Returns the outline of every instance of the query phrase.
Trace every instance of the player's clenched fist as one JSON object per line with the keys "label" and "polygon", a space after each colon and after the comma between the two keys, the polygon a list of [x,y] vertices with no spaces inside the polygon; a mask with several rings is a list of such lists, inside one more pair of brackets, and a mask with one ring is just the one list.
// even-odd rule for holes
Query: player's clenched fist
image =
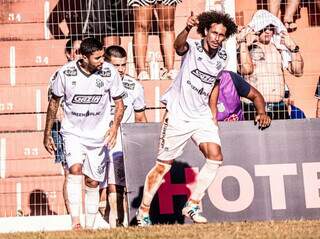
{"label": "player's clenched fist", "polygon": [[186,26],[186,30],[189,31],[195,26],[197,26],[199,22],[197,18],[198,17],[194,15],[193,11],[191,11],[191,15],[188,17]]}

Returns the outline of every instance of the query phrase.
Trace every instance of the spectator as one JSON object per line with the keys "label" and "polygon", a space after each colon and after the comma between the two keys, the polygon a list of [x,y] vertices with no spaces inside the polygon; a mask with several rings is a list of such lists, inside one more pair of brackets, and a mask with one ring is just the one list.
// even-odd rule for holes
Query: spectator
{"label": "spectator", "polygon": [[[296,30],[297,28],[297,24],[296,24],[294,16],[295,14],[298,9],[300,2],[300,0],[288,0],[287,5],[285,8],[285,11],[283,19],[284,26],[285,26],[288,32],[291,32]],[[269,3],[269,7],[268,5],[269,10],[274,16],[279,17],[280,13],[280,8],[281,0],[270,0]]]}
{"label": "spectator", "polygon": [[[58,109],[61,97],[64,97],[64,117],[61,128],[64,143],[66,159],[69,171],[67,179],[67,189],[73,229],[77,229],[81,228],[80,221],[80,205],[82,194],[82,175],[85,175],[85,227],[89,229],[93,227],[99,204],[99,182],[103,181],[105,173],[105,149],[104,145],[107,143],[110,150],[115,145],[119,126],[122,119],[124,108],[122,98],[124,95],[124,91],[119,74],[111,64],[104,62],[104,54],[103,45],[97,40],[93,38],[88,38],[83,40],[80,46],[81,59],[77,61],[72,61],[64,65],[55,75],[52,88],[52,97],[49,103],[44,134],[44,146],[49,153],[53,154],[56,149],[50,132]],[[111,96],[115,104],[115,117],[110,116],[111,106]]]}
{"label": "spectator", "polygon": [[146,63],[146,57],[148,41],[148,34],[152,21],[152,17],[154,9],[157,11],[158,19],[158,23],[160,34],[160,44],[164,65],[166,69],[168,79],[174,79],[176,75],[176,71],[174,69],[174,61],[175,53],[173,45],[175,37],[174,25],[175,19],[175,13],[176,5],[182,1],[180,0],[150,0],[146,1],[142,0],[128,0],[128,5],[134,9],[134,32],[133,43],[135,62],[138,78],[140,80],[146,80],[151,78],[147,70]]}
{"label": "spectator", "polygon": [[[74,1],[66,0],[59,0],[47,19],[47,25],[52,35],[56,39],[64,39],[66,38],[79,39],[83,38],[83,28],[86,23],[87,15],[87,1],[85,0]],[[68,27],[68,32],[63,32],[60,23],[65,21]]]}
{"label": "spectator", "polygon": [[[106,201],[108,201],[110,212],[106,211],[105,219],[107,217],[111,228],[122,225],[126,225],[125,219],[125,215],[127,211],[127,205],[124,196],[126,183],[125,178],[124,164],[121,135],[119,131],[116,146],[111,150],[110,150],[106,159],[108,160],[107,165],[107,171],[105,180],[100,185],[100,206],[102,203],[102,211],[105,212]],[[123,100],[125,107],[124,115],[121,123],[143,123],[147,122],[145,111],[144,91],[142,85],[133,78],[127,75],[126,74],[127,54],[124,48],[116,45],[112,45],[105,49],[105,55],[106,61],[114,65],[118,71],[122,79],[122,83],[125,89],[126,95]],[[106,193],[106,188],[108,189],[108,193]]]}
{"label": "spectator", "polygon": [[[258,90],[263,96],[266,101],[267,113],[273,119],[290,119],[288,109],[283,101],[285,89],[284,69],[287,69],[289,73],[297,77],[302,76],[304,64],[299,47],[289,35],[280,20],[264,9],[256,12],[248,26],[243,29],[238,38],[238,43],[240,46],[240,65],[249,65],[246,61],[251,60],[254,66],[251,72],[247,72],[244,76],[247,82]],[[255,108],[253,104],[244,99],[244,115],[246,120],[254,119],[255,115]]]}
{"label": "spectator", "polygon": [[112,1],[100,0],[96,0],[91,2],[90,10],[90,14],[88,20],[88,29],[84,31],[89,35],[98,38],[103,42],[105,47],[112,45],[121,45],[121,36],[131,36],[134,28],[133,23],[133,12],[131,8],[128,9],[127,0],[118,0]]}
{"label": "spectator", "polygon": [[289,89],[286,83],[285,85],[285,96],[283,100],[286,105],[287,105],[289,114],[290,115],[290,119],[302,119],[306,118],[306,117],[304,113],[301,109],[296,106],[295,107],[294,101],[291,97]]}
{"label": "spectator", "polygon": [[[63,186],[63,196],[67,213],[69,214],[70,212],[67,193],[66,188],[66,181],[68,173],[68,169],[66,163],[64,151],[63,139],[60,131],[61,127],[61,121],[63,117],[63,98],[61,98],[59,106],[57,113],[56,118],[53,123],[51,131],[51,135],[53,139],[56,149],[54,153],[55,155],[55,163],[61,163],[64,170],[64,177],[65,175]],[[66,44],[65,49],[65,55],[68,61],[79,60],[80,58],[79,49],[81,41],[79,40],[71,41],[73,40],[69,39]],[[49,83],[48,92],[48,100],[50,101],[52,94],[52,87],[56,72],[50,79]]]}
{"label": "spectator", "polygon": [[[169,172],[173,161],[181,155],[188,140],[190,137],[196,143],[206,159],[205,163],[198,175],[196,186],[182,211],[183,215],[191,219],[196,223],[206,223],[207,219],[200,214],[200,202],[206,191],[213,181],[220,165],[223,159],[221,151],[220,142],[216,117],[217,111],[217,104],[219,89],[219,81],[217,77],[219,73],[226,65],[227,56],[226,52],[222,46],[223,41],[237,32],[237,27],[229,15],[213,11],[205,12],[196,17],[192,12],[187,21],[185,29],[180,32],[176,39],[174,44],[177,54],[183,56],[180,72],[162,98],[162,102],[166,104],[167,114],[164,120],[162,128],[158,155],[155,165],[149,172],[146,177],[143,193],[142,201],[137,211],[137,218],[138,226],[148,226],[152,224],[149,215],[150,206],[154,196],[161,184],[166,173]],[[203,39],[197,40],[187,39],[190,30],[197,25],[197,30],[201,35]]]}
{"label": "spectator", "polygon": [[253,87],[248,84],[240,75],[230,71],[222,71],[219,76],[220,83],[219,86],[219,93],[217,109],[217,121],[238,121],[243,120],[243,113],[241,108],[241,104],[240,97],[244,97],[252,101],[254,105],[257,110],[257,115],[255,118],[255,123],[258,123],[261,129],[268,127],[270,125],[271,121],[270,117],[266,115],[265,108],[265,102],[261,94]]}
{"label": "spectator", "polygon": [[317,99],[317,103],[316,114],[316,118],[320,118],[320,76],[317,84],[317,87],[315,92],[315,96]]}

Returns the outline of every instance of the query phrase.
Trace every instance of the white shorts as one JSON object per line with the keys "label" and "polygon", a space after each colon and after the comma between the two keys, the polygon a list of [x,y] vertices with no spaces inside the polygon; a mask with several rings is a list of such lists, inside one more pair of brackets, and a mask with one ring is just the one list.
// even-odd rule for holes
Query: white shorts
{"label": "white shorts", "polygon": [[65,146],[65,150],[66,160],[68,168],[75,164],[82,164],[82,173],[87,176],[93,180],[100,182],[104,180],[106,168],[106,164],[104,159],[106,152],[106,147],[95,147],[83,145],[80,138],[72,135],[64,135],[63,138]]}
{"label": "white shorts", "polygon": [[183,152],[183,150],[189,138],[191,138],[198,146],[202,143],[211,142],[216,144],[221,145],[219,134],[219,129],[217,125],[210,119],[201,120],[197,121],[185,121],[172,117],[168,112],[166,117],[162,126],[160,137],[159,149],[157,159],[164,161],[172,160],[178,158]]}
{"label": "white shorts", "polygon": [[112,184],[126,187],[125,174],[124,163],[121,134],[120,130],[120,128],[117,135],[117,140],[116,144],[114,148],[108,151],[106,155],[105,160],[107,167],[106,174],[104,180],[100,184],[100,188],[107,188],[108,184]]}

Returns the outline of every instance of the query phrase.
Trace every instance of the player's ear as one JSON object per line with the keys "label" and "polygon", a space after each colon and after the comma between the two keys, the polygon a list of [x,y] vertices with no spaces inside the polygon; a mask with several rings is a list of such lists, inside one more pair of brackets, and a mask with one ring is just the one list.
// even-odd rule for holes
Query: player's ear
{"label": "player's ear", "polygon": [[88,62],[88,57],[85,55],[81,55],[83,60],[86,62]]}
{"label": "player's ear", "polygon": [[205,36],[209,35],[208,34],[208,31],[205,27]]}

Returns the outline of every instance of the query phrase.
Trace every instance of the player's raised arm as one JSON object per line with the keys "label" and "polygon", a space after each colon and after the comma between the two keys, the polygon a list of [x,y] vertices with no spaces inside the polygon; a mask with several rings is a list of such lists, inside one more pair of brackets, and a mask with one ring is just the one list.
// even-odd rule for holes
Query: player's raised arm
{"label": "player's raised arm", "polygon": [[196,15],[195,17],[193,11],[191,11],[191,15],[188,18],[186,23],[186,27],[181,31],[175,40],[174,45],[174,47],[178,55],[182,55],[185,54],[188,49],[188,44],[186,40],[190,31],[193,27],[198,25],[198,23],[199,23]]}

